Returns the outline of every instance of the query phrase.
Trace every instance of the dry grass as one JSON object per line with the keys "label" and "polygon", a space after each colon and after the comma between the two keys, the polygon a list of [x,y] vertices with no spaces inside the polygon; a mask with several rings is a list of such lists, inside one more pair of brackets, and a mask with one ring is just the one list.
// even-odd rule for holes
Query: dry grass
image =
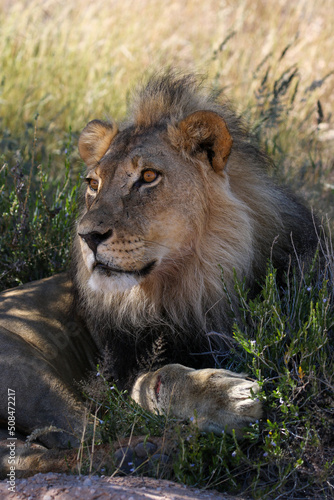
{"label": "dry grass", "polygon": [[[283,0],[238,0],[234,1],[200,0],[162,2],[158,0],[115,0],[111,2],[80,0],[58,0],[8,1],[0,0],[0,56],[4,79],[2,90],[3,115],[6,123],[19,124],[29,119],[37,110],[46,123],[55,122],[64,127],[80,128],[93,113],[100,115],[113,110],[117,116],[123,113],[126,94],[129,89],[146,70],[171,64],[206,73],[212,78],[219,72],[219,83],[226,88],[231,97],[244,107],[254,100],[254,92],[258,83],[254,75],[264,58],[268,57],[274,73],[280,54],[288,44],[293,44],[285,57],[285,65],[299,64],[301,86],[304,91],[314,82],[334,70],[333,45],[334,10],[332,0],[301,0],[290,2]],[[334,111],[333,81],[332,77],[317,91],[317,97],[323,101],[326,112]],[[236,33],[220,51],[220,45],[228,35]]]}
{"label": "dry grass", "polygon": [[[31,138],[29,127],[38,112],[39,147],[56,156],[61,152],[64,141],[63,134],[71,127],[76,134],[90,119],[111,114],[116,120],[124,115],[128,93],[144,73],[169,65],[206,74],[210,83],[223,88],[236,107],[253,123],[261,122],[261,113],[268,105],[275,81],[287,69],[286,80],[298,66],[284,104],[288,105],[297,82],[299,87],[292,109],[270,127],[262,127],[261,139],[279,165],[284,177],[290,179],[290,171],[297,175],[300,187],[306,184],[310,200],[318,197],[319,189],[312,190],[312,185],[321,183],[326,196],[323,212],[334,184],[333,149],[334,74],[333,48],[334,44],[334,12],[332,0],[298,0],[291,2],[284,0],[198,0],[162,2],[158,0],[96,0],[92,3],[88,0],[0,0],[0,65],[3,74],[0,84],[1,128],[6,138],[11,137],[19,142],[12,144],[6,140],[1,150],[23,149]],[[268,70],[268,78],[260,96],[258,91]],[[312,141],[312,153],[304,146]],[[320,119],[317,104],[318,99],[321,104]]]}

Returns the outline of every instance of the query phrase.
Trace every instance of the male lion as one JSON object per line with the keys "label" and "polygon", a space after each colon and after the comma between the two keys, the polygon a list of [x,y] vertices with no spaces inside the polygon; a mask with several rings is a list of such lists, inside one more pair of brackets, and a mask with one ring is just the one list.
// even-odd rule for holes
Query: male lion
{"label": "male lion", "polygon": [[82,429],[84,406],[75,390],[75,381],[83,378],[96,363],[99,353],[107,349],[112,362],[108,368],[112,379],[147,410],[169,412],[180,418],[191,418],[196,410],[198,424],[202,430],[218,432],[240,428],[261,415],[260,402],[251,394],[257,391],[257,383],[229,371],[215,368],[216,355],[227,349],[225,340],[230,332],[230,306],[222,287],[220,265],[232,305],[237,309],[233,280],[233,269],[253,292],[265,273],[267,261],[271,257],[280,278],[297,254],[302,261],[310,261],[318,244],[311,213],[282,188],[276,186],[264,172],[269,161],[265,155],[252,145],[241,121],[225,103],[220,103],[214,94],[206,93],[193,76],[178,76],[169,73],[152,79],[137,93],[128,119],[118,128],[112,123],[93,120],[84,129],[79,140],[79,152],[88,169],[86,177],[86,200],[77,221],[73,247],[72,280],[66,275],[60,275],[4,292],[0,304],[1,336],[1,419],[7,423],[7,390],[16,392],[16,429],[28,434],[37,427],[53,425],[68,432],[44,434],[39,439],[48,446],[66,446],[69,440],[75,445]]}

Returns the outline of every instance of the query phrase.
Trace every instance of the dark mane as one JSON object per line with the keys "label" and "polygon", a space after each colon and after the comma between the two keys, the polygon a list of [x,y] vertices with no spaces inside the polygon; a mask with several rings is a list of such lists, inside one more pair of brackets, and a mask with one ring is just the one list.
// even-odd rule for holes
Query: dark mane
{"label": "dark mane", "polygon": [[134,91],[132,104],[130,108],[129,119],[134,125],[147,128],[180,121],[187,116],[194,112],[201,110],[213,111],[224,117],[230,126],[233,133],[246,134],[246,129],[239,118],[233,113],[225,99],[221,97],[221,93],[205,87],[204,80],[197,77],[191,74],[181,74],[171,71],[161,74],[157,74],[151,78],[143,85],[139,87]]}

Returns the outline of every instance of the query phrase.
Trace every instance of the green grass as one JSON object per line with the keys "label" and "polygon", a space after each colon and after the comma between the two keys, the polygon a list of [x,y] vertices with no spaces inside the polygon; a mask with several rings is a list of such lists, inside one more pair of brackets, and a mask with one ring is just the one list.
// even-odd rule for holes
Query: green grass
{"label": "green grass", "polygon": [[[102,0],[92,3],[87,0],[61,2],[54,0],[19,3],[0,1],[0,110],[0,290],[57,273],[69,267],[71,237],[80,197],[82,165],[77,153],[77,138],[89,119],[111,116],[118,120],[124,115],[132,87],[147,71],[170,64],[208,74],[208,85],[223,88],[275,164],[272,174],[292,187],[315,207],[321,217],[329,216],[329,229],[333,231],[334,200],[333,129],[334,103],[332,58],[334,13],[329,0],[287,2],[242,0],[231,4],[214,0],[182,2],[178,0],[164,3],[152,0],[114,2],[112,8]],[[133,433],[173,436],[174,464],[168,476],[186,484],[244,493],[260,498],[333,498],[333,322],[333,249],[329,246],[326,250],[327,272],[321,279],[316,270],[301,280],[291,275],[290,285],[283,293],[277,289],[274,270],[270,268],[261,294],[250,302],[242,283],[237,283],[243,320],[234,327],[235,349],[226,368],[247,372],[259,380],[266,417],[248,429],[244,439],[238,442],[233,436],[201,435],[195,427],[147,414],[115,389],[92,397],[104,420],[102,436],[107,441]]]}
{"label": "green grass", "polygon": [[36,165],[34,145],[36,141],[36,136],[32,137],[31,152],[27,148],[25,157],[19,150],[16,161],[11,168],[7,162],[2,167],[0,173],[0,258],[2,266],[0,272],[0,289],[9,288],[30,281],[42,278],[64,270],[69,267],[70,253],[72,234],[72,227],[77,213],[79,190],[81,182],[79,177],[75,183],[71,177],[71,159],[72,142],[70,137],[64,151],[64,163],[61,182],[54,186],[49,176],[50,164],[44,165]]}

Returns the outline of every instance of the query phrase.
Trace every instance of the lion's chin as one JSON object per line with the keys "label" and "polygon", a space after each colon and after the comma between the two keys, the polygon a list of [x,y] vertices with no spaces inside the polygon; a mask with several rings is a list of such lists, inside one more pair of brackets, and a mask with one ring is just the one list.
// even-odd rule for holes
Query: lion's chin
{"label": "lion's chin", "polygon": [[110,276],[104,275],[100,273],[93,272],[88,281],[88,285],[93,292],[106,293],[121,293],[129,290],[135,286],[139,285],[140,278],[131,274],[112,275]]}

